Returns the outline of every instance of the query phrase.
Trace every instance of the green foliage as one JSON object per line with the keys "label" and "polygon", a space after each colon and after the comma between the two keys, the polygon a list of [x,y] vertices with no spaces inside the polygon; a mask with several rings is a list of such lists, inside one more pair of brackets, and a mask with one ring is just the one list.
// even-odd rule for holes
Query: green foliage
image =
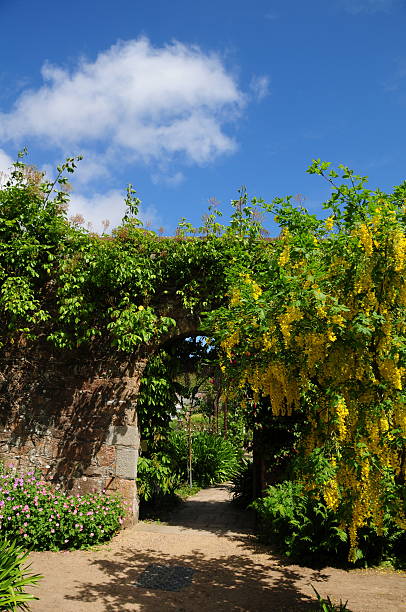
{"label": "green foliage", "polygon": [[[138,464],[137,485],[141,500],[148,502],[154,501],[156,503],[166,495],[172,495],[187,481],[188,475],[187,471],[188,451],[187,436],[185,432],[173,430],[169,433],[168,437],[157,443],[157,450],[148,457],[139,457]],[[224,482],[233,476],[239,468],[240,454],[230,442],[218,436],[203,431],[192,435],[192,459],[193,481],[198,487]]]}
{"label": "green foliage", "polygon": [[180,476],[173,468],[171,458],[162,453],[154,453],[150,458],[140,457],[137,466],[137,490],[141,500],[148,502],[156,500],[165,495],[173,495],[180,482]]}
{"label": "green foliage", "polygon": [[225,482],[230,479],[236,472],[238,468],[241,454],[233,445],[230,441],[218,436],[205,432],[199,432],[193,437],[192,444],[192,468],[195,481],[202,486]]}
{"label": "green foliage", "polygon": [[41,575],[28,573],[29,566],[23,566],[27,559],[28,553],[24,551],[23,547],[19,546],[14,542],[9,542],[3,538],[3,534],[0,543],[0,611],[9,612],[14,612],[18,610],[29,610],[29,602],[38,598],[31,594],[26,592],[25,588],[36,584],[42,577]]}
{"label": "green foliage", "polygon": [[[68,221],[66,212],[69,201],[66,174],[74,171],[78,158],[70,158],[58,168],[55,181],[46,181],[41,173],[19,161],[15,163],[11,179],[0,191],[0,313],[1,329],[0,340],[3,344],[31,340],[44,336],[58,347],[67,348],[95,344],[102,338],[118,351],[129,352],[146,343],[156,341],[169,332],[176,322],[160,309],[161,305],[154,297],[165,294],[168,300],[189,312],[201,312],[223,297],[224,266],[230,256],[215,237],[206,235],[206,240],[188,240],[186,228],[181,228],[176,239],[163,238],[145,229],[137,218],[139,201],[130,185],[126,197],[127,210],[121,226],[110,235],[98,235],[80,227],[83,220],[78,218]],[[202,268],[206,273],[201,277]]]}
{"label": "green foliage", "polygon": [[[342,525],[346,510],[343,506],[336,511],[328,508],[320,494],[320,490],[317,486],[318,479],[315,472],[316,491],[307,491],[300,482],[287,481],[268,488],[265,497],[256,500],[251,504],[259,516],[259,531],[262,539],[293,560],[305,564],[319,566],[323,564],[346,565],[348,561],[348,536]],[[355,559],[357,565],[367,567],[390,561],[396,567],[404,567],[405,533],[387,513],[385,519],[382,534],[378,536],[372,524],[366,525],[360,530]]]}
{"label": "green foliage", "polygon": [[301,484],[290,481],[286,481],[277,485],[269,487],[266,492],[266,496],[255,501],[252,506],[256,511],[260,520],[260,530],[262,538],[284,554],[296,561],[319,565],[332,558],[339,562],[346,558],[347,550],[346,544],[347,534],[340,526],[334,512],[327,508],[324,503],[306,492]]}
{"label": "green foliage", "polygon": [[172,417],[176,414],[177,394],[178,386],[174,378],[176,374],[176,365],[173,358],[167,351],[162,350],[151,357],[144,371],[137,400],[137,415],[139,422],[142,438],[145,442],[152,445],[160,439],[166,436],[169,429]]}
{"label": "green foliage", "polygon": [[68,495],[54,488],[33,473],[23,475],[5,474],[0,477],[0,525],[2,534],[16,539],[17,543],[35,550],[54,550],[83,548],[109,540],[119,529],[122,522],[123,509],[120,499],[103,495],[92,494],[81,496]]}
{"label": "green foliage", "polygon": [[318,610],[321,612],[345,612],[343,611],[351,612],[347,606],[348,601],[343,603],[341,599],[339,604],[334,604],[331,600],[329,596],[327,596],[327,599],[322,598],[315,588],[311,585],[317,597],[318,603],[319,605]]}

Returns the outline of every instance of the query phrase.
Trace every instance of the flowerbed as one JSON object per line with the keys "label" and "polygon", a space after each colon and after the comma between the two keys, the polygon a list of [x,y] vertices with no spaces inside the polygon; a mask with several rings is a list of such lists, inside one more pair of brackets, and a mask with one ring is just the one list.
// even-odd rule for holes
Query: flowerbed
{"label": "flowerbed", "polygon": [[26,548],[37,550],[52,550],[84,548],[108,540],[118,531],[123,520],[123,506],[120,499],[103,494],[69,495],[41,479],[37,474],[30,472],[21,476],[9,473],[0,476],[0,529],[2,536],[15,540]]}

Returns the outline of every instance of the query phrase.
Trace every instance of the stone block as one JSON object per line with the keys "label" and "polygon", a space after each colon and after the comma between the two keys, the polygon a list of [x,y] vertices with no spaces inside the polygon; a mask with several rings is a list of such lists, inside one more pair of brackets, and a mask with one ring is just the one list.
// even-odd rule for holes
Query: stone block
{"label": "stone block", "polygon": [[89,477],[105,477],[106,475],[106,471],[107,471],[105,467],[93,465],[88,466],[85,470],[84,468],[83,474],[84,476]]}
{"label": "stone block", "polygon": [[71,491],[73,495],[79,494],[81,495],[100,492],[102,487],[101,480],[97,478],[86,477],[82,477],[75,480]]}
{"label": "stone block", "polygon": [[134,480],[129,480],[121,478],[114,478],[114,480],[106,483],[106,492],[113,495],[118,493],[122,498],[125,511],[125,516],[123,526],[125,528],[133,525],[138,519],[139,508],[138,497],[136,493],[136,484]]}
{"label": "stone block", "polygon": [[114,464],[116,459],[116,447],[109,445],[104,445],[100,449],[95,458],[99,466],[110,466]]}
{"label": "stone block", "polygon": [[116,470],[116,476],[122,478],[131,480],[135,480],[136,476],[137,463],[138,459],[138,454],[137,450],[133,448],[121,447],[117,447]]}
{"label": "stone block", "polygon": [[140,439],[138,427],[136,425],[120,426],[115,426],[113,425],[109,427],[107,436],[105,442],[108,445],[123,446],[127,447],[138,448]]}

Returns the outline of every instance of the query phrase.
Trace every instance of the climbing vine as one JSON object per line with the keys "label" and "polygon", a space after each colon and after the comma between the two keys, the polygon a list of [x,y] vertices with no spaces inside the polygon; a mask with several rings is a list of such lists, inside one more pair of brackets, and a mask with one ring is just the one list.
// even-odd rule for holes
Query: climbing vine
{"label": "climbing vine", "polygon": [[[223,376],[229,381],[229,395],[248,388],[253,404],[266,396],[275,415],[289,415],[300,408],[305,411],[308,428],[302,444],[302,470],[297,473],[307,488],[319,488],[328,507],[339,513],[350,534],[350,559],[354,559],[359,529],[368,522],[381,534],[386,507],[403,528],[405,520],[401,502],[405,476],[405,452],[406,414],[403,389],[405,356],[405,220],[406,182],[389,194],[366,189],[366,179],[341,166],[338,173],[316,159],[308,171],[330,181],[333,195],[324,205],[330,216],[321,221],[288,198],[267,203],[256,199],[250,201],[243,189],[234,203],[230,224],[222,225],[219,212],[213,205],[199,229],[182,220],[175,237],[165,238],[143,228],[137,218],[139,200],[130,186],[126,195],[127,211],[121,226],[108,235],[97,235],[68,220],[66,209],[69,199],[65,174],[73,172],[78,159],[70,158],[59,168],[55,182],[46,181],[40,172],[18,160],[9,180],[0,190],[0,344],[21,346],[44,339],[63,349],[87,345],[129,353],[140,347],[157,346],[175,329],[175,309],[201,318],[201,329],[221,348]],[[273,214],[282,229],[278,240],[268,239],[258,212]],[[323,451],[325,462],[322,474],[304,468],[312,465],[315,451]]]}
{"label": "climbing vine", "polygon": [[181,225],[175,238],[163,238],[143,228],[136,216],[140,203],[132,187],[128,188],[126,200],[127,210],[121,226],[108,235],[99,235],[83,229],[77,218],[69,221],[67,211],[69,199],[65,174],[73,172],[78,160],[70,157],[59,169],[55,182],[44,181],[43,174],[17,160],[9,181],[0,190],[0,318],[2,323],[0,337],[1,344],[20,344],[45,338],[58,347],[71,349],[83,345],[113,347],[119,351],[130,353],[140,346],[159,341],[176,325],[171,313],[178,310],[193,314],[212,307],[222,296],[225,264],[230,256],[210,229],[211,217],[201,229],[205,239],[193,240],[186,237],[186,228]]}

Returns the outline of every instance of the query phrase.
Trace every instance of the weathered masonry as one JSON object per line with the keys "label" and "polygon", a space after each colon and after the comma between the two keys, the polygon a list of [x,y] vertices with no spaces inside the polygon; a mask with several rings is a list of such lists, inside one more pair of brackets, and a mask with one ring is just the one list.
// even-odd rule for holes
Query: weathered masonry
{"label": "weathered masonry", "polygon": [[[111,347],[106,351],[86,349],[62,351],[45,342],[3,350],[0,356],[0,460],[6,465],[14,465],[20,472],[40,469],[46,478],[75,494],[105,491],[121,493],[127,507],[127,524],[136,521],[138,516],[138,500],[136,486],[136,470],[140,444],[140,433],[137,421],[136,404],[140,383],[148,358],[156,347],[144,345],[139,351],[129,356],[115,351]],[[184,336],[196,332],[198,320],[176,308],[177,325],[175,334]]]}
{"label": "weathered masonry", "polygon": [[1,371],[0,424],[0,457],[5,463],[15,465],[21,472],[40,468],[47,478],[76,493],[96,492],[105,489],[110,492],[120,492],[128,505],[129,519],[137,517],[138,509],[135,480],[140,439],[135,405],[141,377],[146,363],[146,356],[135,356],[130,359],[91,354],[83,351],[65,353],[46,346],[11,351],[3,355],[0,361]]}

